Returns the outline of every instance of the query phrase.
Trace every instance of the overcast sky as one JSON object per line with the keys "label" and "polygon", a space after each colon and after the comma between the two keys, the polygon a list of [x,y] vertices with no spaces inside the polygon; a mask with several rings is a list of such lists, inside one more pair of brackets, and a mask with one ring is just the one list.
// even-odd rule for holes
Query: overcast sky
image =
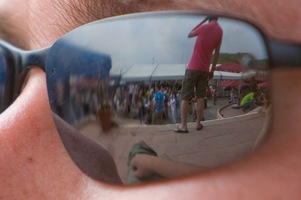
{"label": "overcast sky", "polygon": [[[100,24],[92,24],[77,30],[65,37],[75,43],[82,47],[88,46],[96,51],[105,53],[111,56],[113,65],[152,64],[185,64],[188,62],[194,46],[195,38],[189,39],[187,36],[192,29],[203,20],[203,17],[197,16],[176,16],[174,15],[170,16],[157,17],[134,18],[123,20],[108,21]],[[226,53],[248,52],[253,54],[257,59],[266,58],[266,54],[263,49],[262,41],[255,29],[243,23],[227,19],[220,19],[219,22],[223,30],[223,39],[221,52]],[[80,35],[80,40],[77,39]]]}

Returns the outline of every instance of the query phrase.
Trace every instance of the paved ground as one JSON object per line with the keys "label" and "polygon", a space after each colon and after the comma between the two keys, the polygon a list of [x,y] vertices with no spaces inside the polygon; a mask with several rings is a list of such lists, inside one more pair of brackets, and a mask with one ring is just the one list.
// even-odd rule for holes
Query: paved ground
{"label": "paved ground", "polygon": [[[119,173],[125,184],[126,181],[128,155],[134,143],[143,140],[155,150],[159,156],[166,156],[173,160],[197,165],[210,168],[225,164],[242,157],[251,152],[252,149],[263,124],[264,116],[264,112],[256,112],[237,117],[232,117],[233,115],[242,114],[240,110],[234,109],[230,106],[224,107],[228,100],[220,100],[216,106],[212,106],[212,102],[208,102],[208,108],[206,109],[204,127],[201,131],[196,131],[193,123],[189,123],[189,134],[178,134],[173,131],[176,125],[170,124],[158,126],[152,125],[140,125],[137,120],[129,120],[118,127],[113,129],[107,133],[103,133],[96,123],[91,122],[82,128],[82,133],[103,146],[111,153],[117,165]],[[220,107],[223,113],[228,112],[230,117],[225,119],[216,119],[216,114]]]}

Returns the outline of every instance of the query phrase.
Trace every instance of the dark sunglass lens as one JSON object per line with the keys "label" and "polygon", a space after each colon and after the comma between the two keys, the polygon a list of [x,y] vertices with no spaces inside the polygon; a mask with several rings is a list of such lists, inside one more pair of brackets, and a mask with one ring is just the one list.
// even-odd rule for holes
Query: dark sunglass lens
{"label": "dark sunglass lens", "polygon": [[[270,103],[268,77],[268,68],[269,60],[263,35],[255,27],[245,22],[221,17],[211,19],[203,23],[208,27],[198,31],[199,36],[192,37],[191,31],[207,17],[197,14],[185,13],[173,14],[162,14],[158,14],[122,17],[100,21],[78,28],[61,38],[51,49],[46,68],[48,89],[52,110],[83,135],[102,145],[114,158],[120,175],[124,183],[133,183],[139,180],[134,175],[131,160],[136,151],[161,156],[170,160],[200,167],[200,171],[205,168],[207,169],[227,164],[250,154],[264,138],[268,124]],[[187,77],[199,76],[203,81],[198,84],[186,85],[183,81]],[[177,129],[184,117],[188,119],[187,130]],[[217,58],[216,70],[211,78],[209,72],[214,62]],[[200,118],[203,128],[195,123]],[[203,115],[196,114],[203,108]],[[221,47],[217,48],[221,38]],[[188,66],[191,72],[185,72]],[[159,178],[154,176],[147,178],[152,179]],[[185,106],[186,110],[182,110],[181,106]]]}
{"label": "dark sunglass lens", "polygon": [[2,113],[5,109],[7,102],[6,104],[6,100],[7,96],[5,94],[7,89],[6,85],[7,81],[7,68],[8,68],[6,60],[0,49],[0,113]]}

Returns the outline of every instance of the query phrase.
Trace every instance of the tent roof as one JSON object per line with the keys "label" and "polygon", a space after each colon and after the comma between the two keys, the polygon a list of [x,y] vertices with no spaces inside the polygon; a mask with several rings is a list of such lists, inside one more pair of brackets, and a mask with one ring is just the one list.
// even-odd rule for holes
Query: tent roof
{"label": "tent roof", "polygon": [[171,80],[176,80],[183,79],[184,75],[185,75],[186,65],[182,64],[173,64],[175,65],[169,64],[161,64],[163,65],[158,65],[158,66],[152,75],[151,79],[155,81],[163,80],[167,78]]}
{"label": "tent roof", "polygon": [[[143,65],[145,64],[140,65],[136,64],[138,65],[134,65],[126,67],[113,67],[110,73],[110,76],[120,76],[122,81],[149,81],[170,80],[181,80],[184,78],[185,72],[187,65],[185,64],[165,64]],[[256,70],[249,70],[249,71],[237,73],[220,71],[215,71],[213,79],[220,80],[234,80],[245,79],[250,78],[256,75]]]}
{"label": "tent roof", "polygon": [[241,63],[237,62],[228,62],[230,63],[225,63],[218,66],[216,68],[217,71],[235,72],[237,73],[242,71],[243,67]]}
{"label": "tent roof", "polygon": [[157,67],[157,65],[132,65],[125,73],[121,75],[122,79],[122,80],[127,81],[145,81],[150,80],[150,79],[152,76]]}

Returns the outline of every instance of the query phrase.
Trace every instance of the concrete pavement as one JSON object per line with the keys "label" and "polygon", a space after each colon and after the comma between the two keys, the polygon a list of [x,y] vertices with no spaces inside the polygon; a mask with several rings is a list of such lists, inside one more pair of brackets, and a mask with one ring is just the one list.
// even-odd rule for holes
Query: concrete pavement
{"label": "concrete pavement", "polygon": [[[173,132],[177,125],[172,124],[160,125],[140,125],[137,120],[128,120],[127,123],[121,123],[118,128],[115,128],[104,134],[98,124],[94,122],[89,123],[81,129],[82,133],[107,149],[113,157],[117,165],[119,173],[124,183],[126,182],[127,168],[127,161],[129,152],[134,144],[143,140],[157,152],[159,156],[163,156],[176,161],[193,164],[204,167],[210,168],[226,164],[234,160],[239,159],[250,153],[259,134],[264,122],[265,113],[263,109],[259,109],[254,112],[243,115],[221,119],[208,120],[203,122],[204,128],[200,131],[195,130],[195,123],[188,123],[189,130],[189,134],[181,134]],[[226,107],[221,102],[215,108],[211,108],[209,115],[207,110],[208,116],[220,109],[232,109],[230,106]],[[237,112],[237,110],[230,110],[230,112]]]}

